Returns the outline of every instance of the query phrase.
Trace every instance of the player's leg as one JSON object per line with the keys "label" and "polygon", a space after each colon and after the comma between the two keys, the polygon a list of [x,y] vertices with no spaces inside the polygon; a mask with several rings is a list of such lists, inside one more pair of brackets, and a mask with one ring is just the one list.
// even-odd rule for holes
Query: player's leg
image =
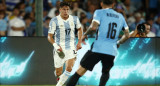
{"label": "player's leg", "polygon": [[58,83],[57,82],[57,86],[61,86],[66,82],[70,75],[70,73],[72,70],[72,68],[75,62],[75,58],[73,58],[66,61],[66,68],[62,75],[61,74],[60,79]]}
{"label": "player's leg", "polygon": [[54,54],[54,61],[55,71],[55,75],[57,78],[58,81],[59,79],[60,74],[61,75],[63,71],[63,67],[65,60],[60,58],[61,57],[59,57],[57,52],[52,53]]}
{"label": "player's leg", "polygon": [[72,67],[73,67],[75,62],[75,58],[73,58],[66,61],[66,71],[71,72],[72,71]]}
{"label": "player's leg", "polygon": [[81,76],[83,76],[87,70],[93,71],[92,70],[95,64],[97,64],[100,60],[95,53],[94,53],[90,51],[88,51],[84,56],[82,59],[80,63],[80,67],[79,68],[76,72],[77,73],[73,74],[66,85],[67,86],[75,86]]}
{"label": "player's leg", "polygon": [[81,76],[83,76],[87,70],[88,69],[86,69],[81,66],[79,68],[75,73],[75,74],[72,75],[69,80],[67,84],[65,85],[68,86],[75,86]]}
{"label": "player's leg", "polygon": [[63,69],[63,66],[59,68],[55,68],[55,72],[57,79],[57,83],[59,81],[59,77],[62,73]]}
{"label": "player's leg", "polygon": [[102,68],[102,74],[100,80],[99,86],[105,86],[109,78],[109,74],[110,70],[112,67],[114,63],[115,62],[113,62],[115,57],[113,56],[101,54]]}
{"label": "player's leg", "polygon": [[70,73],[72,70],[72,68],[75,62],[75,58],[77,54],[73,52],[75,50],[70,49],[72,50],[66,50],[64,51],[65,55],[65,56],[64,60],[65,58],[66,67],[65,71],[63,73],[60,77],[60,79],[58,83],[57,82],[57,86],[62,86],[67,80],[70,75]]}

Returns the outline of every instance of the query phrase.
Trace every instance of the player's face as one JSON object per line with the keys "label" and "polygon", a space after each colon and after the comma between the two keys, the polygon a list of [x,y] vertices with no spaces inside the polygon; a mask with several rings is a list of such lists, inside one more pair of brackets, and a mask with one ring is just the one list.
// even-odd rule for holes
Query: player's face
{"label": "player's face", "polygon": [[69,15],[69,10],[70,10],[69,6],[64,6],[60,8],[60,15],[63,17],[68,17]]}

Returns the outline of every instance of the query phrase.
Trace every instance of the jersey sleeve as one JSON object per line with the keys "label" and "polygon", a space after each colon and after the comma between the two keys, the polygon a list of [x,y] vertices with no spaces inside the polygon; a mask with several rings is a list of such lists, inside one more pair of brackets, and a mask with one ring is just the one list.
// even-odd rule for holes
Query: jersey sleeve
{"label": "jersey sleeve", "polygon": [[81,26],[81,24],[78,17],[77,18],[77,23],[76,27],[78,30]]}
{"label": "jersey sleeve", "polygon": [[50,25],[49,23],[49,28],[48,33],[54,34],[56,29],[56,23],[55,22],[51,20]]}
{"label": "jersey sleeve", "polygon": [[97,15],[101,15],[99,11],[97,9],[94,13],[93,17],[93,21],[98,22],[96,23],[100,24],[100,16]]}

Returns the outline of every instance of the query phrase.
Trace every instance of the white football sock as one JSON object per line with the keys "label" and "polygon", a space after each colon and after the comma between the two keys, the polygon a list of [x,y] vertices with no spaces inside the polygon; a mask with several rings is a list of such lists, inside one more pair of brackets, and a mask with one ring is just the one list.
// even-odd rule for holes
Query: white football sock
{"label": "white football sock", "polygon": [[60,76],[60,80],[58,82],[56,86],[62,86],[67,80],[70,75],[70,72],[69,72],[65,70],[63,74]]}

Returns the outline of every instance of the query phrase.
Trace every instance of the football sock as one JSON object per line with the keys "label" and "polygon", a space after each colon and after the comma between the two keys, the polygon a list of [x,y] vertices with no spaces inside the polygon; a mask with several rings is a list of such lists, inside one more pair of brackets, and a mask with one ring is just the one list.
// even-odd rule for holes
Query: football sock
{"label": "football sock", "polygon": [[70,72],[69,72],[65,70],[63,74],[61,75],[59,80],[56,86],[62,86],[67,80],[70,75]]}
{"label": "football sock", "polygon": [[81,76],[78,74],[77,75],[77,71],[74,75],[72,75],[68,81],[69,82],[65,85],[68,86],[75,86],[77,82]]}
{"label": "football sock", "polygon": [[109,73],[102,73],[100,80],[100,82],[99,86],[105,86],[107,81],[108,81],[109,77]]}

